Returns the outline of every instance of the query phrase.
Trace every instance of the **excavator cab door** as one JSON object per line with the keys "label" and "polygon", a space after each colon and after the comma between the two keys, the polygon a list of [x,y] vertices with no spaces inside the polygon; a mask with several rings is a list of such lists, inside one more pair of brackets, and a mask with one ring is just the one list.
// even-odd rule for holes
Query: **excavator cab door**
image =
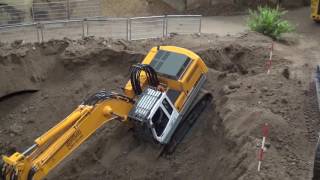
{"label": "excavator cab door", "polygon": [[172,134],[173,131],[174,133],[175,128],[178,124],[178,118],[179,114],[168,97],[167,98],[165,92],[159,100],[157,104],[154,108],[150,116],[150,118],[151,130],[154,137],[159,143],[164,144],[168,142]]}

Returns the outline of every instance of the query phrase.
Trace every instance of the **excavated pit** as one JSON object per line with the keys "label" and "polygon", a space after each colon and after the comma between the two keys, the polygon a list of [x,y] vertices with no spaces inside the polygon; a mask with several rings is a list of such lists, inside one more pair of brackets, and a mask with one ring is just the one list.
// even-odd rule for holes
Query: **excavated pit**
{"label": "excavated pit", "polygon": [[[158,158],[159,149],[134,137],[129,129],[118,122],[107,124],[101,129],[49,175],[48,179],[144,179],[301,179],[307,177],[309,171],[305,164],[309,157],[295,148],[296,145],[312,148],[313,142],[309,142],[305,136],[299,136],[302,132],[298,119],[303,108],[299,107],[299,102],[303,102],[304,97],[297,82],[282,76],[280,72],[290,64],[288,60],[276,54],[273,63],[274,73],[267,77],[265,73],[265,65],[271,40],[255,33],[247,33],[233,37],[217,37],[213,35],[191,36],[177,36],[166,39],[138,41],[131,42],[89,38],[83,40],[73,41],[68,39],[51,41],[40,44],[3,44],[0,48],[0,68],[5,70],[0,77],[0,100],[0,151],[3,155],[17,150],[21,152],[32,144],[34,139],[46,131],[66,116],[87,96],[103,89],[120,92],[128,79],[130,65],[141,61],[150,48],[157,45],[175,45],[189,48],[201,56],[209,68],[208,80],[204,88],[213,94],[214,98],[193,128],[173,154]],[[270,123],[272,131],[270,137],[272,144],[263,167],[266,171],[259,174],[256,171],[256,157],[258,140],[261,136],[260,126],[264,123]],[[38,90],[33,93],[13,95],[17,92],[34,89]],[[296,164],[291,164],[294,158]]]}

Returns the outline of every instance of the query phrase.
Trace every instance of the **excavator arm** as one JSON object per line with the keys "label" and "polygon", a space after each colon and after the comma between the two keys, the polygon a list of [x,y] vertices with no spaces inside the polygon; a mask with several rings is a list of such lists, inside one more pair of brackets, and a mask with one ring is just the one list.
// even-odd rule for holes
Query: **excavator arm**
{"label": "excavator arm", "polygon": [[127,116],[133,105],[133,100],[125,96],[113,93],[109,93],[104,91],[96,94],[85,101],[80,105],[67,117],[57,125],[35,140],[35,144],[23,153],[15,153],[9,157],[5,156],[3,158],[4,164],[2,168],[2,179],[7,180],[38,180],[42,179],[55,167],[89,137],[100,127],[106,123],[116,119],[123,121],[127,121]]}

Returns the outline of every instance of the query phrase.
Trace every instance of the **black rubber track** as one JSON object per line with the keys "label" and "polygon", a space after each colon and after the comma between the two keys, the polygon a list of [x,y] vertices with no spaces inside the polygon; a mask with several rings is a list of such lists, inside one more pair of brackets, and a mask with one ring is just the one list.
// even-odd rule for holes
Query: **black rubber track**
{"label": "black rubber track", "polygon": [[207,93],[208,94],[205,94],[197,101],[183,118],[182,121],[177,128],[171,139],[169,143],[165,145],[161,154],[172,154],[175,150],[178,144],[181,143],[187,133],[188,133],[207,106],[211,101],[213,98],[211,94]]}
{"label": "black rubber track", "polygon": [[313,180],[320,180],[320,141],[319,143],[320,139],[318,139],[316,150],[315,155],[314,165],[313,174]]}
{"label": "black rubber track", "polygon": [[[3,164],[4,166],[2,159],[0,161],[0,180],[5,180],[3,173]],[[0,156],[0,158],[1,158],[1,157]]]}

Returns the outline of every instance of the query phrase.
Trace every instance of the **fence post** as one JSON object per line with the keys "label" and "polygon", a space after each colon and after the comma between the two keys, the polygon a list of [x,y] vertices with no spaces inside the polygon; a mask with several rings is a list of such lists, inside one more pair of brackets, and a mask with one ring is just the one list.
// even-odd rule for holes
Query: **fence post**
{"label": "fence post", "polygon": [[[44,35],[43,31],[44,25],[40,23],[38,23],[36,24],[37,32],[37,39],[39,43],[43,42],[44,40]],[[41,38],[40,40],[40,36],[41,34]]]}
{"label": "fence post", "polygon": [[167,38],[168,35],[168,21],[169,19],[167,14],[165,17],[166,21],[165,22],[165,34]]}
{"label": "fence post", "polygon": [[34,8],[34,2],[32,2],[31,11],[32,15],[31,13],[32,19],[32,21],[35,22]]}
{"label": "fence post", "polygon": [[86,37],[87,36],[89,36],[89,23],[86,17],[84,20],[86,23],[87,29],[86,27],[87,33]]}
{"label": "fence post", "polygon": [[82,38],[86,37],[85,36],[85,27],[83,26],[85,26],[84,22],[85,24],[85,19],[83,19],[82,22]]}
{"label": "fence post", "polygon": [[129,18],[127,18],[126,23],[126,40],[129,40]]}
{"label": "fence post", "polygon": [[44,31],[43,33],[44,28],[44,24],[40,24],[41,38],[41,42],[44,42]]}
{"label": "fence post", "polygon": [[199,25],[199,36],[201,34],[202,26],[202,16],[200,16],[199,22],[200,20]]}
{"label": "fence post", "polygon": [[39,29],[39,24],[37,24],[39,23],[35,24],[35,26],[37,33],[37,40],[40,44],[40,36],[39,32],[40,34]]}
{"label": "fence post", "polygon": [[128,25],[129,23],[128,28],[129,26],[128,33],[129,31],[128,35],[129,33],[129,39],[131,42],[132,36],[132,25],[131,18],[128,18]]}
{"label": "fence post", "polygon": [[164,15],[163,22],[163,37],[166,37],[166,32],[165,34],[166,29],[165,31],[166,27],[166,17],[168,16]]}
{"label": "fence post", "polygon": [[67,12],[66,16],[67,14],[67,19],[70,20],[70,0],[67,0],[66,3],[67,8],[66,9],[66,14]]}

